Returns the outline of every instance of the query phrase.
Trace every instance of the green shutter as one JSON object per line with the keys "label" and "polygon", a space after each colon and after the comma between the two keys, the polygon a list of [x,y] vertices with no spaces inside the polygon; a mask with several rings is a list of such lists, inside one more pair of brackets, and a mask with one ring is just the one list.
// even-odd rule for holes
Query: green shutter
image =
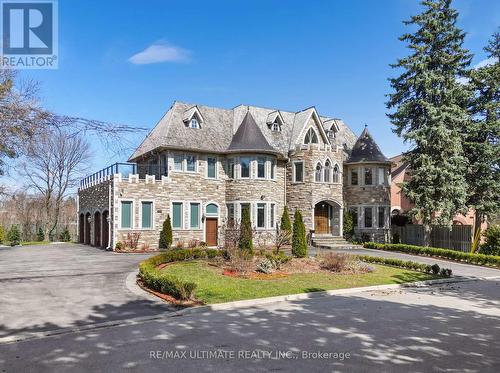
{"label": "green shutter", "polygon": [[128,201],[121,202],[121,228],[131,228],[132,226],[132,202]]}
{"label": "green shutter", "polygon": [[173,228],[182,228],[182,203],[173,203],[172,220],[172,224]]}
{"label": "green shutter", "polygon": [[190,213],[191,211],[190,218],[190,224],[191,228],[199,228],[199,214],[200,204],[196,203],[191,203],[191,208]]}
{"label": "green shutter", "polygon": [[142,202],[142,213],[141,211],[142,217],[142,228],[152,228],[152,202]]}

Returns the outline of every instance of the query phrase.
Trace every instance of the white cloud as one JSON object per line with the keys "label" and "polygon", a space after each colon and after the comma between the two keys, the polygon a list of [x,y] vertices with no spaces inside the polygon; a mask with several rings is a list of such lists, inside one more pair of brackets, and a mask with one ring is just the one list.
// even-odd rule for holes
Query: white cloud
{"label": "white cloud", "polygon": [[496,59],[494,57],[490,57],[490,58],[483,60],[473,66],[474,69],[478,69],[486,66],[493,65],[495,62],[496,64]]}
{"label": "white cloud", "polygon": [[165,42],[157,42],[148,47],[142,51],[134,55],[127,60],[133,64],[148,64],[168,62],[178,62],[178,63],[190,61],[190,51],[173,45]]}

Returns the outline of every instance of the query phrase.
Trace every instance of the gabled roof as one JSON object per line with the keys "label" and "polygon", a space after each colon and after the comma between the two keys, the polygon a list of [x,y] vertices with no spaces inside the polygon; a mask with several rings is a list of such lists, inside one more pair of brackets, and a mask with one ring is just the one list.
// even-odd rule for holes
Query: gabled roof
{"label": "gabled roof", "polygon": [[366,125],[365,128],[357,140],[353,147],[349,157],[347,163],[369,162],[382,163],[391,163],[383,154],[378,146],[368,131]]}
{"label": "gabled roof", "polygon": [[186,124],[188,122],[196,115],[201,123],[205,122],[204,121],[204,118],[199,109],[197,106],[198,105],[195,105],[185,111],[183,115],[183,120]]}
{"label": "gabled roof", "polygon": [[266,122],[269,125],[273,124],[278,119],[280,125],[284,124],[284,120],[279,110],[277,110],[268,114],[268,116]]}
{"label": "gabled roof", "polygon": [[316,110],[314,106],[306,109],[295,114],[292,136],[290,144],[290,149],[293,149],[295,144],[302,143],[303,137],[305,134],[304,130],[308,123],[311,118],[312,118],[316,121],[320,136],[322,137],[324,142],[328,144],[329,142],[328,136],[327,136],[323,127],[322,119],[321,119]]}
{"label": "gabled roof", "polygon": [[339,128],[340,129],[338,122],[337,124],[337,119],[328,119],[323,122],[324,129],[327,130],[331,129],[332,128],[335,132],[339,132]]}
{"label": "gabled roof", "polygon": [[270,145],[259,128],[249,110],[245,116],[237,131],[236,131],[228,148],[228,152],[236,152],[257,151],[277,153],[279,152]]}

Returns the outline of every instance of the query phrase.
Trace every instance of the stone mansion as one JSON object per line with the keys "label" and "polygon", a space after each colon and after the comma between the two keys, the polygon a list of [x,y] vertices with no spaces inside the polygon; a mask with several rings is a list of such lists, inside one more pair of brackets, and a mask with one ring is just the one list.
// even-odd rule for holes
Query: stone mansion
{"label": "stone mansion", "polygon": [[257,235],[265,233],[268,240],[272,240],[286,204],[292,217],[296,208],[302,212],[307,230],[314,239],[343,237],[343,211],[348,208],[354,215],[356,236],[378,241],[387,240],[390,222],[390,176],[391,162],[384,156],[366,128],[358,138],[342,120],[321,116],[314,107],[297,112],[293,112],[242,105],[229,109],[175,102],[131,156],[128,163],[117,163],[83,179],[78,190],[79,242],[110,249],[134,233],[143,247],[157,248],[163,222],[169,214],[172,224],[174,245],[179,241],[186,244],[192,240],[204,241],[210,246],[223,246],[225,226],[240,220],[243,209],[249,209],[252,223]]}

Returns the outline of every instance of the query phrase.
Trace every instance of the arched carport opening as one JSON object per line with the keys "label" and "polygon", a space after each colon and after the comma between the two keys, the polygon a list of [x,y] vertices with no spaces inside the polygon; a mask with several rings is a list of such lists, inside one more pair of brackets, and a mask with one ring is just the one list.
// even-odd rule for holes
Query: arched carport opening
{"label": "arched carport opening", "polygon": [[90,236],[91,238],[90,231],[90,221],[91,215],[89,211],[85,216],[84,223],[84,233],[85,231],[84,238],[84,243],[86,244],[90,244]]}
{"label": "arched carport opening", "polygon": [[339,236],[342,234],[342,230],[341,226],[342,224],[341,207],[337,202],[324,200],[315,204],[314,209],[314,233],[317,235],[328,235]]}
{"label": "arched carport opening", "polygon": [[85,217],[83,213],[82,212],[79,216],[79,235],[78,233],[79,239],[79,243],[84,243],[84,223]]}
{"label": "arched carport opening", "polygon": [[109,237],[109,223],[108,219],[109,217],[109,213],[107,210],[102,213],[102,240],[101,247],[105,249],[108,245]]}
{"label": "arched carport opening", "polygon": [[99,211],[94,212],[94,246],[99,247],[101,246],[101,215]]}

